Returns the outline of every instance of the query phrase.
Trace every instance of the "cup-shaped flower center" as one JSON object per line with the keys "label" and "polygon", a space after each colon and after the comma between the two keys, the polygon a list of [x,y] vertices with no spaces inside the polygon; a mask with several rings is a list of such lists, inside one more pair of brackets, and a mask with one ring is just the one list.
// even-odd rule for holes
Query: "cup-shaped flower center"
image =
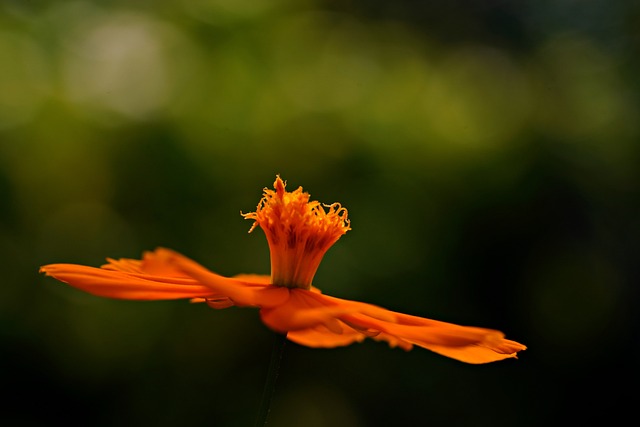
{"label": "cup-shaped flower center", "polygon": [[249,232],[253,231],[257,225],[262,228],[267,238],[270,250],[271,262],[271,277],[273,285],[309,289],[318,267],[326,251],[344,234],[350,230],[347,210],[338,203],[323,205],[316,201],[310,201],[310,195],[300,187],[291,193],[285,190],[286,183],[278,176],[274,184],[274,190],[265,188],[263,196],[254,212],[243,214],[244,219],[251,219],[255,221]]}

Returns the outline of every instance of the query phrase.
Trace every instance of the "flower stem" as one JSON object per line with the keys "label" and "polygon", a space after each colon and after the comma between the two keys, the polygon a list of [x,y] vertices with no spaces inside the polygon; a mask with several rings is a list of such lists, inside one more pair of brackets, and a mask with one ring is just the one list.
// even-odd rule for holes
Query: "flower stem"
{"label": "flower stem", "polygon": [[270,410],[271,401],[275,391],[275,387],[280,365],[286,342],[286,334],[282,334],[276,333],[274,339],[267,377],[266,380],[261,405],[256,424],[256,427],[262,427],[267,425],[267,421]]}

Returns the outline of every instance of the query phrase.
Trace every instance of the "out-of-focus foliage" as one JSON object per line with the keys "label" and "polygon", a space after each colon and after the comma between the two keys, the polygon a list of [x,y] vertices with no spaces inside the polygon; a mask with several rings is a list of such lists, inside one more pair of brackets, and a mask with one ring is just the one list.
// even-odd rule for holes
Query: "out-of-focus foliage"
{"label": "out-of-focus foliage", "polygon": [[637,314],[640,160],[639,9],[636,1],[440,1],[324,0],[9,1],[0,2],[0,253],[4,274],[0,290],[0,370],[5,397],[0,412],[0,425],[165,426],[186,425],[247,426],[257,413],[269,357],[271,336],[251,309],[217,311],[183,301],[143,303],[103,300],[37,275],[38,266],[57,261],[100,265],[106,257],[134,257],[159,245],[174,248],[223,274],[269,273],[268,249],[260,231],[247,236],[250,225],[238,213],[252,210],[277,173],[322,202],[339,201],[349,209],[353,230],[329,251],[316,277],[316,286],[333,295],[375,303],[391,309],[454,322],[496,328],[531,347],[518,360],[471,367],[419,350],[406,353],[372,341],[342,349],[316,350],[288,345],[270,418],[274,426],[454,426],[512,424],[535,426],[568,419],[574,425],[625,415],[633,407],[622,383],[637,373]]}

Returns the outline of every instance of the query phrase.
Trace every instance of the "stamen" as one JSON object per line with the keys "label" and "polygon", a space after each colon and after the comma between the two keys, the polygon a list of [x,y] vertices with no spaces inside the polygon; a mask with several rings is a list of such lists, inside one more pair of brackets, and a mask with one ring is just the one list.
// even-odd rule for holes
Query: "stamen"
{"label": "stamen", "polygon": [[258,204],[255,212],[242,214],[245,219],[251,219],[255,221],[248,232],[252,232],[257,225],[262,228],[268,240],[271,256],[271,276],[274,285],[309,289],[316,271],[325,253],[341,236],[351,229],[347,210],[338,203],[322,204],[316,201],[310,201],[310,195],[300,187],[292,192],[287,192],[285,182],[277,175],[273,190],[265,188],[262,198]]}

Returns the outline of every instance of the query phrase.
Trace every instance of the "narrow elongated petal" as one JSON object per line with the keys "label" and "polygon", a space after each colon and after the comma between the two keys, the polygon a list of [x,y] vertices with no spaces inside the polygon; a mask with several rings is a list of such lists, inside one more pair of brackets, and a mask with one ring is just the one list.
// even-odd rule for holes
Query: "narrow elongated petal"
{"label": "narrow elongated petal", "polygon": [[[176,252],[165,249],[170,254],[168,262],[189,276],[208,288],[217,295],[223,295],[230,299],[236,306],[270,307],[282,304],[289,298],[289,288],[277,287],[264,284],[263,276],[244,276],[243,280],[221,276],[210,271],[196,262]],[[248,281],[247,277],[257,280],[256,282]]]}
{"label": "narrow elongated petal", "polygon": [[313,347],[335,347],[362,340],[367,337],[388,342],[390,346],[409,350],[416,345],[446,356],[468,363],[486,363],[514,357],[527,347],[514,341],[505,339],[501,332],[490,329],[463,326],[394,312],[373,305],[326,296],[318,292],[301,289],[292,289],[290,298],[286,303],[273,308],[261,309],[262,320],[271,328],[279,332],[288,332],[288,338],[294,342]]}
{"label": "narrow elongated petal", "polygon": [[463,326],[441,322],[435,325],[419,326],[403,324],[401,318],[395,323],[389,323],[374,321],[375,326],[369,326],[380,330],[384,333],[374,339],[387,341],[392,343],[396,340],[401,340],[430,350],[445,356],[469,363],[484,363],[502,360],[508,358],[517,357],[517,352],[527,348],[516,342],[505,339],[503,333],[490,329]]}
{"label": "narrow elongated petal", "polygon": [[[114,260],[108,258],[108,263],[99,268],[70,264],[52,264],[41,267],[40,271],[74,287],[98,296],[121,299],[144,300],[192,299],[206,301],[214,308],[224,308],[234,305],[262,307],[263,303],[267,305],[277,303],[289,297],[286,289],[270,289],[265,282],[264,276],[252,275],[245,275],[238,278],[228,278],[212,272],[176,252],[161,247],[152,252],[145,252],[142,260],[126,259]],[[206,279],[201,282],[200,277]]]}
{"label": "narrow elongated petal", "polygon": [[348,327],[346,324],[339,322],[342,327],[342,333],[336,333],[321,325],[316,327],[301,330],[291,331],[287,332],[287,338],[295,343],[309,347],[325,348],[329,348],[345,346],[357,342],[363,341],[366,337],[364,334]]}
{"label": "narrow elongated petal", "polygon": [[41,267],[40,271],[74,287],[97,296],[121,299],[140,300],[163,300],[202,297],[213,297],[214,293],[207,287],[190,278],[157,276],[140,273],[131,273],[106,269],[70,264],[52,264]]}

